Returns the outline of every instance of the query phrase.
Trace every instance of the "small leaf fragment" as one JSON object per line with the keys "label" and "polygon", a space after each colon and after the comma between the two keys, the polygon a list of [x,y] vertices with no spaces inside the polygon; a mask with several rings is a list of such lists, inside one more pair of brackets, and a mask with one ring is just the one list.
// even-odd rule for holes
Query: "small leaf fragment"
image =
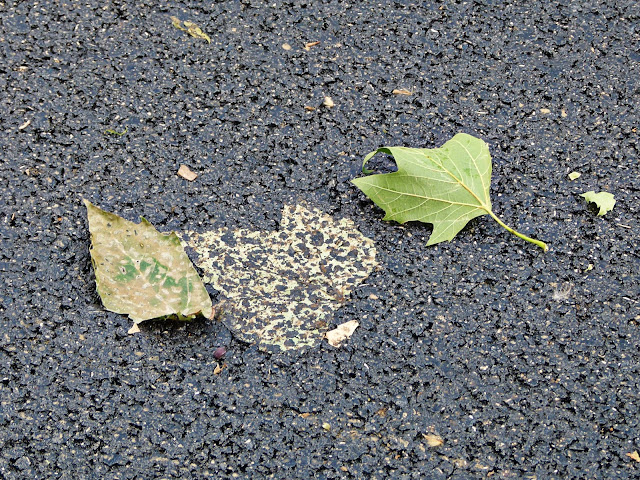
{"label": "small leaf fragment", "polygon": [[119,132],[113,129],[107,129],[103,132],[106,134],[118,136],[122,136],[126,134],[128,130],[128,127],[126,127],[123,132]]}
{"label": "small leaf fragment", "polygon": [[205,40],[209,43],[211,43],[211,40],[209,36],[201,30],[201,28],[194,23],[189,21],[184,21],[183,24],[187,27],[187,31],[192,37],[196,38],[200,38]]}
{"label": "small leaf fragment", "polygon": [[359,321],[354,320],[343,323],[333,330],[327,332],[326,335],[329,344],[337,348],[341,346],[342,342],[346,340],[352,336],[356,329],[359,325]]}
{"label": "small leaf fragment", "polygon": [[573,171],[575,172],[571,172],[568,174],[568,178],[572,181],[575,180],[581,176],[581,173],[577,172]]}
{"label": "small leaf fragment", "polygon": [[179,29],[183,31],[186,31],[186,29],[182,27],[182,23],[181,22],[177,17],[173,16],[171,16],[172,23],[174,27]]}
{"label": "small leaf fragment", "polygon": [[196,179],[198,175],[192,171],[189,167],[185,165],[181,165],[178,170],[177,175],[189,181],[192,181]]}
{"label": "small leaf fragment", "polygon": [[488,146],[483,140],[460,132],[439,148],[382,147],[366,155],[363,164],[363,171],[367,174],[366,164],[376,153],[385,153],[393,156],[399,169],[395,172],[354,179],[352,183],[362,190],[364,194],[385,211],[386,215],[382,220],[393,220],[398,222],[419,221],[433,224],[433,231],[426,245],[431,245],[450,240],[473,218],[488,214],[505,229],[522,239],[532,243],[547,251],[548,247],[545,243],[520,233],[505,224],[491,211],[490,188],[492,164]]}
{"label": "small leaf fragment", "polygon": [[635,451],[631,453],[627,453],[626,455],[637,462],[640,462],[640,454],[637,452],[639,451]]}
{"label": "small leaf fragment", "polygon": [[595,203],[599,208],[598,216],[601,216],[612,210],[616,202],[612,193],[606,192],[602,192],[596,193],[593,191],[588,191],[581,195],[587,202],[591,203]]}
{"label": "small leaf fragment", "polygon": [[175,16],[171,16],[172,24],[174,27],[189,34],[190,35],[195,38],[200,38],[205,40],[209,43],[211,43],[211,39],[207,34],[203,32],[199,26],[194,23],[190,21],[186,21],[182,22]]}
{"label": "small leaf fragment", "polygon": [[[191,318],[203,312],[208,315],[212,308],[210,297],[185,252],[176,233],[161,234],[144,218],[137,224],[105,211],[84,200],[87,210],[92,247],[90,251],[96,279],[97,290],[106,309],[117,313],[126,314],[137,324],[146,320],[174,315],[183,320]],[[130,333],[135,333],[135,324]]]}
{"label": "small leaf fragment", "polygon": [[335,106],[335,104],[330,96],[326,96],[323,101],[323,105],[328,108],[331,108]]}
{"label": "small leaf fragment", "polygon": [[423,436],[427,442],[428,445],[433,448],[441,446],[444,444],[444,440],[439,435],[433,434],[423,434]]}

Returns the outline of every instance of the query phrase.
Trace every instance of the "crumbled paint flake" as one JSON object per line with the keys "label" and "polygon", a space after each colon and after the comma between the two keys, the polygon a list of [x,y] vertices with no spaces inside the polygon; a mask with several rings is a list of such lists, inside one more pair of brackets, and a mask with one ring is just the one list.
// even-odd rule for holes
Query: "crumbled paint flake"
{"label": "crumbled paint flake", "polygon": [[225,307],[222,322],[242,341],[259,344],[260,349],[268,351],[295,349],[319,344],[327,330],[330,315],[342,305],[356,286],[366,279],[376,264],[376,252],[373,242],[358,231],[352,221],[347,219],[335,220],[317,209],[299,205],[289,205],[284,207],[279,231],[269,232],[247,229],[233,230],[225,228],[203,233],[188,232],[182,237],[187,246],[193,248],[196,254],[196,263],[204,272],[203,279],[221,293]]}

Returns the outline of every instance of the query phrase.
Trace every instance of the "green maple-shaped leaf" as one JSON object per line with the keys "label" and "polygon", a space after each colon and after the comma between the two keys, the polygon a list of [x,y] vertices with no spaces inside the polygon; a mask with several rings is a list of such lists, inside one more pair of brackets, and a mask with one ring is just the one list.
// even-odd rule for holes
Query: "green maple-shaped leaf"
{"label": "green maple-shaped leaf", "polygon": [[137,224],[105,211],[84,200],[87,210],[92,246],[90,251],[95,273],[97,289],[106,309],[121,314],[127,314],[137,324],[143,321],[175,314],[182,319],[187,319],[201,313],[208,316],[213,309],[209,295],[185,252],[177,235],[160,233],[144,218]]}
{"label": "green maple-shaped leaf", "polygon": [[547,252],[548,248],[545,243],[526,236],[507,226],[492,212],[490,194],[492,163],[487,144],[480,139],[462,133],[456,135],[439,148],[425,149],[398,147],[383,147],[369,154],[364,159],[363,170],[369,160],[378,153],[385,153],[393,156],[399,169],[395,172],[358,178],[351,181],[387,213],[383,220],[392,220],[402,223],[409,221],[419,221],[433,224],[433,230],[427,245],[431,245],[450,240],[473,218],[488,214],[507,230],[521,238],[537,245]]}
{"label": "green maple-shaped leaf", "polygon": [[580,195],[588,202],[592,202],[596,204],[599,208],[598,216],[601,216],[612,210],[616,202],[612,193],[606,192],[601,192],[597,193],[593,191],[590,191]]}
{"label": "green maple-shaped leaf", "polygon": [[344,303],[352,290],[366,278],[376,264],[376,252],[372,241],[362,235],[348,219],[336,220],[318,210],[299,205],[284,207],[279,230],[272,232],[245,229],[233,230],[226,228],[201,233],[186,232],[183,238],[186,244],[196,251],[196,263],[206,274],[202,278],[221,293],[224,313],[221,320],[240,340],[250,343],[257,343],[260,349],[269,351],[294,349],[319,344],[328,328],[329,315]]}

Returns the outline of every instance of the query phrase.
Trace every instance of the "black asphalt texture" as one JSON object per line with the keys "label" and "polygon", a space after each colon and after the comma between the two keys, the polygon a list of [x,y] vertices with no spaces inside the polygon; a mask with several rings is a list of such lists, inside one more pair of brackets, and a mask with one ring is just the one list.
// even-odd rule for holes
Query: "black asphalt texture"
{"label": "black asphalt texture", "polygon": [[[461,2],[282,2],[276,1],[176,2],[169,9],[160,2],[39,2],[33,0],[0,5],[0,146],[0,478],[9,479],[275,478],[280,479],[621,479],[640,477],[640,463],[628,455],[640,450],[639,166],[640,10],[637,1]],[[157,321],[143,323],[139,334],[127,335],[131,320],[102,308],[90,260],[88,224],[82,198],[135,222],[142,215],[162,231],[204,230],[218,227],[278,229],[282,205],[302,201],[338,218],[349,218],[376,244],[380,266],[333,317],[332,325],[358,319],[362,325],[340,350],[329,346],[271,355],[234,339],[220,322],[201,319],[189,323]],[[548,253],[509,234],[488,216],[474,219],[453,241],[426,248],[430,224],[383,222],[383,213],[352,185],[365,154],[381,146],[438,147],[459,131],[485,139],[493,156],[492,200],[495,213],[508,224],[549,244]],[[618,203],[603,217],[578,195],[589,190],[613,192]],[[170,15],[197,23],[211,38],[211,44],[172,27]],[[175,175],[182,163],[200,175],[191,183]],[[371,166],[388,172],[394,164],[382,154]],[[221,345],[229,350],[219,361],[212,354]],[[572,170],[583,174],[575,181],[566,178]],[[412,95],[391,93],[405,87]],[[335,106],[322,106],[327,95]]]}

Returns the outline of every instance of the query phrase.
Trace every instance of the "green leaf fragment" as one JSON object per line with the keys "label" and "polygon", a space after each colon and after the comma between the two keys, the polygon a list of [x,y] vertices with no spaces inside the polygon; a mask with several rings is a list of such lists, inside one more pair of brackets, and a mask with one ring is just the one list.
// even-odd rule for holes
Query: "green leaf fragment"
{"label": "green leaf fragment", "polygon": [[593,191],[589,191],[585,193],[580,195],[588,202],[595,203],[599,208],[598,216],[601,216],[612,210],[616,202],[614,198],[614,195],[608,192],[602,192],[596,193]]}
{"label": "green leaf fragment", "polygon": [[185,32],[189,34],[195,38],[200,38],[205,40],[209,43],[211,43],[211,39],[207,34],[203,32],[199,26],[194,23],[190,21],[186,21],[182,22],[175,16],[171,16],[172,25],[180,30]]}
{"label": "green leaf fragment", "polygon": [[213,309],[209,295],[185,252],[177,235],[160,233],[144,218],[137,224],[105,211],[84,200],[88,215],[92,246],[90,251],[96,278],[97,290],[106,309],[121,314],[128,314],[135,324],[151,319],[175,315],[180,319],[190,319],[199,314],[209,315]]}
{"label": "green leaf fragment", "polygon": [[225,228],[204,233],[188,232],[184,235],[185,243],[196,251],[196,264],[205,272],[204,281],[212,284],[221,294],[225,305],[222,320],[238,339],[250,343],[257,343],[261,350],[278,351],[318,345],[328,329],[330,315],[342,305],[356,286],[366,279],[376,264],[374,242],[362,235],[348,219],[336,220],[316,209],[297,206],[284,206],[279,230],[272,232],[246,229],[232,230]]}
{"label": "green leaf fragment", "polygon": [[126,127],[124,131],[120,132],[117,131],[113,129],[107,129],[103,132],[106,134],[114,135],[118,136],[122,136],[126,134],[128,130],[128,127]]}
{"label": "green leaf fragment", "polygon": [[542,248],[545,252],[549,249],[545,243],[522,234],[507,226],[491,211],[490,188],[492,165],[488,145],[480,139],[462,133],[456,135],[439,148],[425,149],[398,147],[383,147],[367,155],[363,163],[363,171],[367,174],[366,164],[376,153],[385,153],[393,156],[399,169],[395,172],[358,178],[351,181],[369,198],[386,212],[384,220],[393,220],[398,222],[419,221],[433,224],[433,231],[426,245],[431,245],[450,240],[473,218],[488,214],[504,228],[515,235]]}
{"label": "green leaf fragment", "polygon": [[578,172],[577,172],[573,171],[575,172],[570,172],[568,175],[568,177],[571,181],[575,180],[581,176],[582,175]]}

